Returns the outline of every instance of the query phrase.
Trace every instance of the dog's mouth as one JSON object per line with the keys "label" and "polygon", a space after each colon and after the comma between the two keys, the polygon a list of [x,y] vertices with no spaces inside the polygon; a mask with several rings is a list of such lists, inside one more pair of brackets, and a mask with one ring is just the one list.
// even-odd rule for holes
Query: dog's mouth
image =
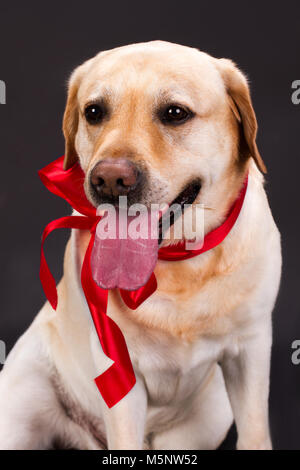
{"label": "dog's mouth", "polygon": [[186,208],[194,203],[201,189],[201,183],[200,179],[195,179],[184,188],[179,194],[172,202],[169,206],[168,210],[165,212],[159,220],[159,245],[162,243],[166,230],[164,230],[164,223],[167,218],[167,229],[171,227],[183,214]]}
{"label": "dog's mouth", "polygon": [[[201,183],[200,179],[195,179],[186,186],[171,203],[166,211],[160,218],[157,210],[153,217],[153,212],[149,209],[136,216],[130,216],[128,211],[116,208],[117,216],[114,220],[114,229],[108,235],[102,228],[109,223],[109,216],[104,220],[106,216],[98,223],[91,261],[91,266],[95,282],[101,287],[107,289],[119,288],[127,290],[136,290],[145,285],[151,276],[157,262],[159,246],[164,238],[166,232],[184,212],[186,208],[194,203],[201,189]],[[155,229],[153,234],[153,225]]]}

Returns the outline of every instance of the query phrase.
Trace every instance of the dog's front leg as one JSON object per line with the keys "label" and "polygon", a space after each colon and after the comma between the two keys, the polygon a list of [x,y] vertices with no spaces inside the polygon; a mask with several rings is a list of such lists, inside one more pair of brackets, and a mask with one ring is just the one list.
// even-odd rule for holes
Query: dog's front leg
{"label": "dog's front leg", "polygon": [[232,357],[228,354],[224,356],[222,363],[222,368],[237,428],[238,435],[237,450],[253,449],[267,450],[272,448],[269,431],[268,412],[269,380],[270,365],[271,337],[271,323],[269,319],[256,325],[255,331],[246,337],[241,337],[239,341],[239,352],[236,357]]}
{"label": "dog's front leg", "polygon": [[147,405],[147,394],[142,380],[137,377],[137,382],[131,391],[118,403],[110,409],[105,406],[104,417],[107,437],[108,449],[113,450],[139,450],[143,449]]}

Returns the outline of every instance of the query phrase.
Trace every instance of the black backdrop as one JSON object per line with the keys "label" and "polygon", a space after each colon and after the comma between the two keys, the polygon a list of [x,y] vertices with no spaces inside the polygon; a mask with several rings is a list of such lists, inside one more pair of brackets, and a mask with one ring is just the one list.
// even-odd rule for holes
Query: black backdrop
{"label": "black backdrop", "polygon": [[[9,1],[0,3],[0,79],[7,83],[7,103],[0,106],[0,169],[1,187],[0,196],[1,218],[0,282],[1,294],[0,339],[5,341],[9,350],[19,336],[29,325],[45,300],[39,281],[39,251],[41,231],[48,221],[68,213],[67,205],[44,189],[37,176],[38,169],[64,153],[64,147],[61,126],[66,94],[66,81],[73,68],[99,51],[128,43],[159,39],[163,39],[196,47],[218,57],[231,57],[250,77],[253,100],[260,128],[258,139],[259,148],[268,166],[267,191],[274,216],[282,234],[284,263],[281,289],[274,315],[274,340],[271,381],[270,416],[274,447],[281,449],[300,449],[300,434],[297,426],[300,421],[300,367],[291,363],[291,342],[300,337],[299,286],[298,252],[300,229],[298,206],[300,160],[298,143],[300,107],[291,103],[291,82],[300,78],[299,62],[300,2],[288,1],[278,3],[251,1],[160,1],[60,2]],[[47,256],[56,278],[60,277],[66,233],[56,233],[47,244]],[[224,446],[228,448],[234,444],[234,433]]]}

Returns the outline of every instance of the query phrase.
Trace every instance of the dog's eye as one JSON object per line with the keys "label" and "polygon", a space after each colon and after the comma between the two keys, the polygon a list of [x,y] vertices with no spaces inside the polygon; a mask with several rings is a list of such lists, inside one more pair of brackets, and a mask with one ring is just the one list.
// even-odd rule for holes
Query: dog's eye
{"label": "dog's eye", "polygon": [[88,105],[85,109],[85,116],[87,121],[91,124],[97,124],[103,119],[104,115],[104,111],[102,107],[100,105],[96,104],[90,104],[92,105]]}
{"label": "dog's eye", "polygon": [[167,107],[164,111],[162,115],[162,120],[164,123],[177,124],[181,123],[185,121],[190,117],[191,117],[191,113],[187,110],[180,106],[176,105],[172,105]]}

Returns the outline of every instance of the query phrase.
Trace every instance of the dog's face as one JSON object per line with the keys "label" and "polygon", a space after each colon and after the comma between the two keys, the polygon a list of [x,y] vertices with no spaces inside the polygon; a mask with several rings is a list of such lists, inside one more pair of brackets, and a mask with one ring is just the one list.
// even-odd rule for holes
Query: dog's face
{"label": "dog's face", "polygon": [[147,43],[127,46],[101,53],[75,70],[70,80],[69,95],[64,118],[64,132],[66,140],[65,169],[78,159],[85,173],[85,189],[88,199],[96,206],[104,202],[116,203],[119,195],[127,195],[129,204],[138,202],[143,204],[182,202],[190,203],[197,201],[211,208],[224,202],[234,188],[234,183],[245,171],[249,157],[253,157],[261,171],[266,171],[255,142],[257,127],[246,80],[230,60],[216,59],[195,49],[158,41]]}

